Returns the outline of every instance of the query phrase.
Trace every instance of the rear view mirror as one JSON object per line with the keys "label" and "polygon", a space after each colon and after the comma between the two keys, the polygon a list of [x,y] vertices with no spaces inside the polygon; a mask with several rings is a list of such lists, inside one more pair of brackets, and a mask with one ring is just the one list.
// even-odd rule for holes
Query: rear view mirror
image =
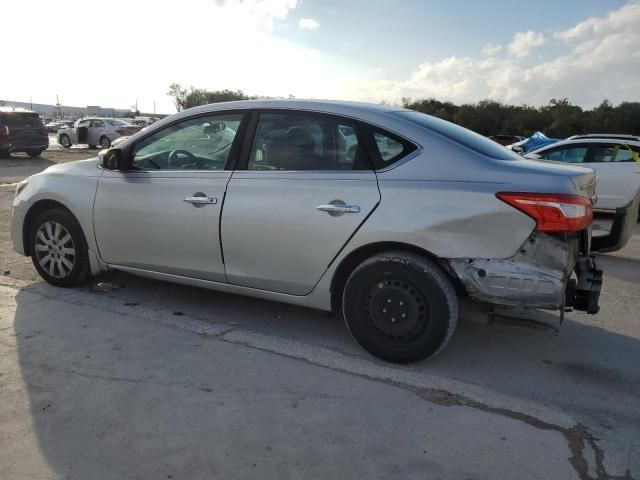
{"label": "rear view mirror", "polygon": [[122,150],[115,148],[103,150],[98,154],[99,164],[102,168],[109,170],[125,170],[126,167]]}

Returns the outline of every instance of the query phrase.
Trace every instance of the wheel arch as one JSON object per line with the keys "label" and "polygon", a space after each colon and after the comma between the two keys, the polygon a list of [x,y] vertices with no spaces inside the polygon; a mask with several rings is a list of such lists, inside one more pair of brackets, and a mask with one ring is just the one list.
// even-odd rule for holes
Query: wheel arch
{"label": "wheel arch", "polygon": [[76,221],[80,227],[80,229],[86,246],[87,239],[86,235],[76,215],[66,206],[59,201],[48,199],[44,199],[36,202],[30,207],[25,217],[22,231],[24,250],[27,256],[31,256],[31,247],[29,233],[31,231],[32,225],[37,216],[46,211],[56,209],[61,209],[67,211]]}
{"label": "wheel arch", "polygon": [[365,260],[379,253],[391,251],[401,251],[415,253],[427,258],[440,267],[445,274],[451,281],[456,291],[462,293],[465,291],[461,283],[455,274],[451,269],[447,261],[422,248],[408,243],[389,241],[368,244],[357,248],[351,252],[340,262],[333,275],[330,288],[331,302],[331,311],[334,313],[339,311],[341,307],[342,297],[346,282],[353,270]]}

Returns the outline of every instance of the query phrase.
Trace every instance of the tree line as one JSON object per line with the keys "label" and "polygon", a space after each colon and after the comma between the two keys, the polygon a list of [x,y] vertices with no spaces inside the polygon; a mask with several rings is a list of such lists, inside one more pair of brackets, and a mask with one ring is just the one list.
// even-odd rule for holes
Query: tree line
{"label": "tree line", "polygon": [[[525,105],[510,105],[491,100],[487,100],[459,105],[446,101],[441,101],[431,98],[413,100],[405,97],[402,101],[403,107],[438,117],[453,122],[487,136],[499,134],[519,135],[527,137],[539,130],[550,137],[563,138],[576,134],[593,133],[617,133],[640,134],[640,102],[623,102],[615,106],[607,100],[603,100],[601,104],[592,109],[585,109],[571,103],[567,98],[551,99],[548,105],[537,107]],[[170,85],[168,95],[173,97],[175,106],[178,111],[205,104],[239,100],[266,98],[284,98],[250,96],[239,90],[221,90],[211,91],[195,87],[183,88],[180,84],[174,83]]]}

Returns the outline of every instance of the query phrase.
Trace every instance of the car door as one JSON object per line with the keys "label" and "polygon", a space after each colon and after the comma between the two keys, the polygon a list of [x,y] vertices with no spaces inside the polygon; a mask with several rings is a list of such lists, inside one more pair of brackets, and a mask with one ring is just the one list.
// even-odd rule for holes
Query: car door
{"label": "car door", "polygon": [[585,164],[597,172],[597,182],[596,191],[598,199],[595,208],[612,209],[624,206],[630,202],[640,187],[640,163],[634,161],[634,153],[638,156],[638,147],[602,142],[604,143],[591,145]]}
{"label": "car door", "polygon": [[86,143],[90,145],[98,145],[101,136],[105,128],[105,124],[103,120],[92,120],[89,125],[87,135],[87,139]]}
{"label": "car door", "polygon": [[88,131],[92,120],[80,120],[76,128],[76,137],[77,143],[82,144],[87,144]]}
{"label": "car door", "polygon": [[235,171],[229,183],[221,223],[222,244],[228,281],[233,284],[303,296],[311,291],[340,250],[378,204],[380,199],[376,176],[369,163],[359,140],[356,126],[352,121],[332,116],[291,111],[265,111],[253,114],[252,139],[245,141],[240,168]]}
{"label": "car door", "polygon": [[130,169],[123,172],[106,170],[99,180],[94,209],[94,228],[101,258],[109,264],[220,282],[226,281],[219,238],[219,217],[231,171],[229,165],[237,155],[244,113],[231,112],[183,119],[150,134],[137,142],[133,148]]}

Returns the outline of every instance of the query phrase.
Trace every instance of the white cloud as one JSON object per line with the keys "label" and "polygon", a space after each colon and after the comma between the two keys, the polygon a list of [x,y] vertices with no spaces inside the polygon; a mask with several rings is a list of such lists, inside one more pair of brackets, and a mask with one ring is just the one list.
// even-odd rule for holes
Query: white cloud
{"label": "white cloud", "polygon": [[488,56],[492,56],[498,53],[503,49],[502,45],[490,43],[487,43],[482,49],[482,53]]}
{"label": "white cloud", "polygon": [[[473,102],[488,98],[515,104],[525,103],[536,105],[547,104],[550,99],[567,97],[573,102],[586,106],[598,105],[605,97],[615,103],[627,100],[640,101],[638,82],[640,75],[640,35],[637,30],[640,23],[640,2],[633,2],[603,17],[590,19],[567,30],[550,35],[547,40],[548,52],[560,52],[556,56],[522,65],[517,55],[511,58],[461,57],[452,57],[419,65],[407,79],[373,79],[362,85],[353,85],[351,92],[354,97],[363,100],[397,102],[403,97],[430,97],[457,102]],[[516,51],[522,53],[523,42]]]}
{"label": "white cloud", "polygon": [[515,34],[513,39],[507,48],[510,55],[519,58],[523,58],[529,55],[531,50],[542,45],[544,41],[544,37],[542,33],[531,31],[519,32]]}
{"label": "white cloud", "polygon": [[320,25],[315,19],[311,18],[301,18],[298,23],[298,27],[301,29],[316,30]]}

